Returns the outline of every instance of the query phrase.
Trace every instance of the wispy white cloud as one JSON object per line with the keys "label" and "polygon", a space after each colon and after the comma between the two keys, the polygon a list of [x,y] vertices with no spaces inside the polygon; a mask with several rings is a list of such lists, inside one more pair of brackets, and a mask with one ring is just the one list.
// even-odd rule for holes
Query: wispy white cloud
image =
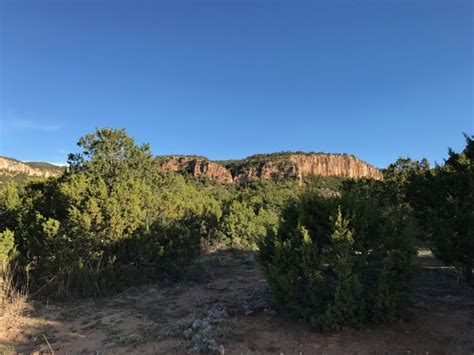
{"label": "wispy white cloud", "polygon": [[59,131],[62,127],[56,124],[44,123],[30,120],[20,119],[8,119],[3,121],[3,127],[19,130],[30,130],[46,132],[50,132]]}

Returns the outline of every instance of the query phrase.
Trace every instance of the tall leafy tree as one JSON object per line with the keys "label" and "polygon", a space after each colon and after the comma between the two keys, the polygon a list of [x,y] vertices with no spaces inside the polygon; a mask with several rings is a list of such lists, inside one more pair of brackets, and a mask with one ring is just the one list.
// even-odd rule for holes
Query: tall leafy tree
{"label": "tall leafy tree", "polygon": [[110,187],[119,180],[126,180],[130,178],[148,179],[152,174],[155,169],[153,169],[154,160],[150,148],[149,144],[137,145],[132,137],[128,136],[125,129],[118,129],[102,128],[91,134],[87,134],[78,140],[77,144],[82,150],[82,152],[69,154],[68,161],[71,172],[84,172],[95,177],[101,177],[106,183]]}

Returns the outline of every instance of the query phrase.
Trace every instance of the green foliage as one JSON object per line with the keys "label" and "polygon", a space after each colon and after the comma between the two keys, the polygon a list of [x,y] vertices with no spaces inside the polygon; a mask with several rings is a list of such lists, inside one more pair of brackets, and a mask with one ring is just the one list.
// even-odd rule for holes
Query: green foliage
{"label": "green foliage", "polygon": [[449,149],[449,157],[443,165],[431,168],[426,160],[416,161],[406,158],[401,158],[384,170],[385,184],[390,192],[385,194],[385,198],[389,198],[393,203],[408,206],[416,221],[416,233],[419,240],[430,243],[433,253],[448,265],[453,265],[461,271],[465,281],[472,282],[472,269],[474,265],[474,237],[473,233],[474,225],[474,174],[473,170],[474,148],[472,137],[466,136],[466,147],[460,154]]}
{"label": "green foliage", "polygon": [[286,181],[262,181],[254,182],[239,186],[237,190],[228,192],[227,195],[220,195],[223,207],[223,214],[218,227],[218,241],[226,246],[234,248],[256,249],[258,239],[264,238],[269,230],[276,230],[280,217],[281,210],[284,205],[298,194],[299,188],[296,182],[291,180]]}
{"label": "green foliage", "polygon": [[59,189],[68,208],[65,222],[70,230],[76,234],[88,239],[98,239],[103,244],[110,244],[121,238],[130,238],[143,222],[150,219],[155,203],[155,197],[150,186],[140,180],[132,179],[116,182],[112,189],[108,189],[106,181],[100,177],[95,178],[82,174],[71,175],[66,181],[60,184]]}
{"label": "green foliage", "polygon": [[257,217],[253,209],[245,204],[238,201],[233,201],[230,205],[220,224],[220,230],[221,238],[226,245],[236,248],[252,248],[255,244],[256,238],[265,234],[265,228],[261,229],[258,222]]}
{"label": "green foliage", "polygon": [[144,144],[141,146],[136,145],[133,138],[128,136],[124,129],[117,130],[104,128],[98,130],[92,134],[88,134],[81,138],[77,144],[84,151],[74,154],[69,154],[68,161],[71,172],[84,172],[93,177],[101,177],[109,187],[113,185],[118,181],[136,178],[150,181],[149,180],[154,177],[154,160],[148,144]]}
{"label": "green foliage", "polygon": [[323,330],[335,330],[348,325],[357,326],[371,322],[387,322],[403,316],[413,291],[416,272],[412,224],[406,207],[390,205],[384,197],[383,182],[377,189],[363,181],[353,185],[351,190],[346,190],[341,197],[325,198],[310,188],[285,209],[278,231],[261,240],[259,258],[272,289],[275,303],[295,315],[308,321],[313,327]]}
{"label": "green foliage", "polygon": [[325,176],[311,175],[304,178],[304,185],[307,189],[311,189],[317,191],[322,195],[326,197],[333,197],[339,195],[346,181],[352,181],[336,176]]}
{"label": "green foliage", "polygon": [[176,154],[172,155],[164,155],[156,156],[155,159],[158,163],[166,162],[168,159],[173,158],[187,158],[201,160],[208,161],[210,160],[206,157],[201,155],[191,154],[185,154],[187,155],[179,154]]}
{"label": "green foliage", "polygon": [[299,188],[296,181],[291,180],[275,181],[267,181],[263,180],[244,185],[240,187],[240,199],[253,208],[256,213],[262,208],[269,209],[276,212],[280,210],[288,201],[294,198],[298,194]]}
{"label": "green foliage", "polygon": [[403,184],[409,180],[413,174],[422,174],[430,169],[429,163],[425,158],[420,161],[413,160],[410,158],[400,158],[394,163],[390,164],[387,168],[383,170],[384,178],[387,181],[396,181]]}
{"label": "green foliage", "polygon": [[17,184],[27,180],[31,178],[29,175],[25,173],[20,173],[12,174],[9,170],[5,169],[0,169],[0,191],[4,188],[10,183],[17,183]]}
{"label": "green foliage", "polygon": [[6,185],[4,189],[0,190],[0,231],[4,231],[6,229],[14,229],[17,222],[17,212],[20,206],[20,199],[16,183],[11,182]]}
{"label": "green foliage", "polygon": [[21,266],[30,273],[32,287],[53,295],[72,294],[81,296],[101,295],[158,277],[173,277],[179,274],[178,270],[199,253],[201,238],[210,238],[217,233],[217,224],[222,214],[220,204],[208,190],[200,190],[196,184],[188,182],[180,175],[157,173],[148,145],[137,146],[124,130],[101,129],[80,139],[79,145],[84,151],[70,156],[70,170],[58,178],[29,181],[20,187],[9,185],[0,192],[0,228],[14,231]]}
{"label": "green foliage", "polygon": [[[393,204],[407,204],[411,207],[415,193],[415,190],[426,187],[421,184],[424,174],[430,171],[430,166],[427,160],[423,159],[420,161],[413,160],[409,158],[400,158],[394,163],[389,165],[388,168],[383,171],[386,191],[389,191]],[[423,210],[412,209],[412,214],[419,219],[427,217]],[[417,232],[418,239],[423,240],[429,239],[422,227]]]}
{"label": "green foliage", "polygon": [[412,177],[410,181],[410,190],[409,201],[416,213],[417,221],[432,243],[432,249],[435,255],[447,264],[456,266],[461,272],[466,282],[473,282],[472,271],[474,264],[474,144],[473,137],[466,136],[466,146],[463,151],[459,153],[449,150],[449,157],[443,166],[437,166],[432,170],[427,171],[422,175]]}
{"label": "green foliage", "polygon": [[16,251],[14,243],[14,233],[8,229],[7,229],[0,233],[0,267],[1,267],[0,271],[5,268],[5,265],[11,261],[15,255]]}

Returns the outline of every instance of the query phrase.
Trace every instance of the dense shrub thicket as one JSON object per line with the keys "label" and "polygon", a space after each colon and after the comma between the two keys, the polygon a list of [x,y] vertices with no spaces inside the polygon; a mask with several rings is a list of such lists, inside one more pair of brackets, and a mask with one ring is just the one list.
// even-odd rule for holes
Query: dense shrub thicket
{"label": "dense shrub thicket", "polygon": [[413,224],[405,207],[390,204],[385,197],[384,182],[360,181],[349,186],[340,197],[324,198],[318,193],[310,190],[301,195],[300,199],[286,208],[279,230],[261,241],[259,257],[273,292],[275,302],[297,316],[309,321],[313,327],[323,330],[335,330],[347,325],[358,326],[370,322],[392,321],[405,315],[409,299],[413,292],[416,273]]}
{"label": "dense shrub thicket", "polygon": [[256,239],[265,235],[267,229],[276,228],[281,206],[299,190],[295,182],[269,182],[255,183],[244,186],[226,186],[175,174],[159,172],[148,145],[139,146],[122,130],[100,129],[79,139],[80,153],[69,155],[69,169],[57,178],[30,180],[18,185],[14,183],[9,184],[0,191],[0,253],[5,254],[12,246],[18,251],[15,261],[32,288],[46,294],[87,296],[101,295],[119,290],[127,286],[162,277],[178,277],[184,266],[198,254],[203,246],[218,246],[255,248]]}
{"label": "dense shrub thicket", "polygon": [[334,330],[348,325],[357,326],[367,323],[392,321],[405,315],[417,274],[415,240],[429,244],[435,255],[447,264],[455,266],[468,283],[472,283],[472,269],[474,265],[474,142],[472,137],[466,136],[466,148],[460,153],[449,150],[449,157],[444,164],[431,168],[426,160],[416,161],[401,158],[384,171],[384,181],[359,180],[343,182],[342,194],[323,197],[320,190],[308,188],[296,200],[285,207],[278,228],[261,240],[259,258],[272,289],[275,302],[297,316],[307,320],[316,328],[324,330]]}
{"label": "dense shrub thicket", "polygon": [[406,204],[410,206],[417,225],[417,236],[419,240],[429,244],[434,254],[447,265],[454,266],[458,269],[463,280],[469,283],[473,283],[474,251],[474,142],[472,136],[465,135],[466,145],[462,151],[457,153],[450,149],[448,158],[443,165],[437,165],[432,169],[426,160],[416,161],[406,158],[401,158],[387,168],[384,173],[386,184],[390,187],[392,199],[400,204]]}
{"label": "dense shrub thicket", "polygon": [[444,165],[438,165],[433,169],[424,171],[423,175],[411,172],[407,184],[407,200],[413,208],[419,226],[427,240],[431,242],[432,250],[437,257],[448,265],[453,265],[459,270],[465,282],[474,283],[473,273],[474,261],[474,143],[473,136],[466,136],[466,146],[460,154],[449,149],[449,156]]}
{"label": "dense shrub thicket", "polygon": [[118,290],[130,284],[143,282],[160,275],[171,275],[198,253],[201,235],[210,234],[221,214],[220,206],[215,199],[186,182],[182,176],[158,174],[154,168],[154,161],[148,146],[138,146],[122,131],[103,129],[81,139],[78,144],[82,149],[81,153],[69,156],[70,169],[59,178],[31,181],[19,187],[10,184],[0,193],[0,230],[11,230],[15,236],[15,242],[19,255],[17,260],[28,277],[33,288],[56,294],[97,295]]}

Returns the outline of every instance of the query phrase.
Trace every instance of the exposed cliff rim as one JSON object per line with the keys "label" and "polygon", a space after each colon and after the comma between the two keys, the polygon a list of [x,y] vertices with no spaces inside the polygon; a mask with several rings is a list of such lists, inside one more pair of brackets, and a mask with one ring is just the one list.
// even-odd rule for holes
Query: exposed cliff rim
{"label": "exposed cliff rim", "polygon": [[310,152],[278,152],[280,153],[260,154],[253,155],[243,159],[216,161],[212,161],[205,157],[197,156],[176,155],[158,156],[157,161],[162,171],[171,171],[185,173],[189,173],[194,176],[204,176],[225,183],[239,183],[258,180],[274,180],[283,178],[300,179],[310,175],[335,176],[346,178],[370,178],[379,180],[383,178],[382,172],[373,166],[352,155],[344,154],[318,153]]}

